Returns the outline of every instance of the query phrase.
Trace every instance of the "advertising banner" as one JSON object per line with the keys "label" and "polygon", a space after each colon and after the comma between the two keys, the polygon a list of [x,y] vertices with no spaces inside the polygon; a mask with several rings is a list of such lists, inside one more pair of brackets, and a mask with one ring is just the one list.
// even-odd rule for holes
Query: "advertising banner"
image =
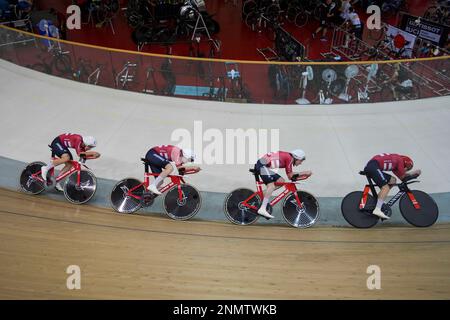
{"label": "advertising banner", "polygon": [[435,45],[442,47],[445,45],[448,35],[448,27],[420,18],[420,23],[417,23],[418,17],[405,14],[402,18],[400,26],[401,29],[416,36],[421,39],[429,41]]}

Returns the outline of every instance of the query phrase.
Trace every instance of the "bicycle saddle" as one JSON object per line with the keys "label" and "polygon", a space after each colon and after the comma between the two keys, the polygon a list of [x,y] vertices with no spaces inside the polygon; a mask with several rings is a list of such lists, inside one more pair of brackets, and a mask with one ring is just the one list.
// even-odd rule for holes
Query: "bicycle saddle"
{"label": "bicycle saddle", "polygon": [[257,174],[257,171],[254,169],[249,169],[249,173],[250,172],[254,174]]}
{"label": "bicycle saddle", "polygon": [[368,174],[364,171],[359,171],[359,174],[362,175],[366,175]]}
{"label": "bicycle saddle", "polygon": [[141,161],[147,164],[148,162],[148,160],[144,158],[141,158]]}

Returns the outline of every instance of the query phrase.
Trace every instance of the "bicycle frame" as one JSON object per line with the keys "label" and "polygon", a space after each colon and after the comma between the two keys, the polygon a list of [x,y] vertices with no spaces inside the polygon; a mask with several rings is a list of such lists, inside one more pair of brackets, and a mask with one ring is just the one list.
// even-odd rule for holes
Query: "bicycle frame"
{"label": "bicycle frame", "polygon": [[[282,192],[271,201],[269,202],[270,206],[274,206],[286,196],[291,193],[293,193],[297,203],[301,208],[302,206],[301,200],[297,192],[296,182],[283,182],[281,183],[275,182],[275,186],[284,187],[284,191]],[[257,195],[259,195],[261,199],[264,197],[262,186],[265,184],[259,180],[259,175],[255,174],[256,185],[257,191],[249,197],[242,202],[242,205],[249,208],[254,210],[258,210],[259,208],[248,203],[248,202]]]}
{"label": "bicycle frame", "polygon": [[[397,184],[392,185],[397,186],[399,189],[398,193],[386,204],[389,207],[391,207],[406,193],[411,201],[415,209],[420,209],[421,207],[419,203],[416,199],[413,194],[410,190],[407,185],[411,183],[415,183],[420,181],[414,181],[404,182]],[[369,177],[366,176],[368,183],[365,187],[363,193],[359,207],[360,210],[364,210],[368,199],[369,191],[371,191],[372,195],[375,199],[376,202],[378,198],[378,194],[372,181]]]}
{"label": "bicycle frame", "polygon": [[[63,174],[55,178],[56,182],[58,182],[62,180],[73,173],[74,172],[78,172],[77,177],[77,184],[79,187],[80,183],[80,176],[81,168],[82,164],[79,162],[74,160],[70,160],[67,162],[72,165],[70,170],[69,170]],[[31,175],[33,178],[42,182],[46,183],[47,182],[43,180],[41,176],[41,171],[39,171]],[[55,168],[53,168],[49,170],[50,176],[54,176],[54,174]]]}
{"label": "bicycle frame", "polygon": [[[128,190],[127,195],[138,200],[142,200],[143,196],[133,194],[133,192],[142,186],[144,186],[146,192],[148,192],[148,188],[150,184],[150,177],[155,177],[159,176],[159,173],[149,173],[149,166],[146,162],[145,164],[144,182]],[[183,176],[179,175],[169,175],[168,178],[170,178],[171,182],[167,184],[160,189],[160,192],[163,193],[168,190],[172,188],[173,186],[177,185],[179,199],[181,202],[183,198],[183,194],[181,189],[181,185],[185,183]],[[184,174],[192,174],[197,172],[193,170],[186,170]]]}

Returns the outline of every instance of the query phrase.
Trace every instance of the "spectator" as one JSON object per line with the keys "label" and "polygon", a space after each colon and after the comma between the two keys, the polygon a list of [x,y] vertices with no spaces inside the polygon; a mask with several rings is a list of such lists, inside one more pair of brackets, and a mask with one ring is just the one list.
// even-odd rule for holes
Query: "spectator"
{"label": "spectator", "polygon": [[66,40],[67,39],[66,19],[65,15],[58,11],[57,11],[53,8],[52,7],[49,11],[51,15],[55,16],[55,21],[53,21],[54,25],[57,27],[59,31],[60,39]]}
{"label": "spectator", "polygon": [[[363,26],[360,19],[358,15],[353,7],[349,8],[348,18],[346,22],[344,23],[348,26],[349,30],[349,34],[353,37],[358,38],[356,39],[362,40],[363,28]],[[344,46],[344,47],[348,47],[349,38],[351,37],[347,36],[346,37],[346,42]],[[360,41],[357,41],[357,47],[359,42]]]}
{"label": "spectator", "polygon": [[322,37],[319,39],[322,41],[327,41],[326,36],[327,31],[329,27],[332,27],[333,21],[335,17],[336,11],[337,9],[336,2],[332,0],[326,0],[322,5],[323,7],[321,11],[320,24],[320,25],[317,29],[312,35],[312,36],[314,40],[316,36],[321,30],[322,32]]}

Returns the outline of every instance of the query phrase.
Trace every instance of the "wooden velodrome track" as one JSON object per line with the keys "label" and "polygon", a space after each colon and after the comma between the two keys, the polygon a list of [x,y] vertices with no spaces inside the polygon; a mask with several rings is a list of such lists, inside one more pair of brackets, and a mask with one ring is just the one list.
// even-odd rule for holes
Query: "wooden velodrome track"
{"label": "wooden velodrome track", "polygon": [[[358,230],[351,228],[316,227],[305,230],[273,225],[235,226],[226,222],[211,222],[196,220],[181,222],[157,215],[118,215],[109,210],[84,205],[78,206],[41,197],[0,189],[0,298],[7,299],[186,299],[450,299],[450,225],[438,225],[425,229],[403,226],[378,226],[369,230]],[[81,290],[66,289],[66,267],[77,264],[81,269]],[[369,265],[378,265],[381,269],[381,290],[367,290],[366,283],[369,276],[366,272]]]}

